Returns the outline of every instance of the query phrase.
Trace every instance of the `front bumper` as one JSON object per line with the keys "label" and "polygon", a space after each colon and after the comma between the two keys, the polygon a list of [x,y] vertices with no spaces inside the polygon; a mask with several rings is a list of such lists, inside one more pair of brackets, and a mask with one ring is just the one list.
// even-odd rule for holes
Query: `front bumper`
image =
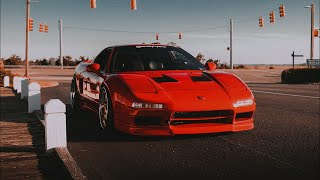
{"label": "front bumper", "polygon": [[[211,122],[205,123],[180,124],[173,125],[169,122],[173,119],[167,117],[169,115],[163,115],[163,119],[170,119],[167,123],[162,122],[161,125],[137,125],[134,123],[126,123],[129,122],[134,122],[137,116],[124,115],[120,115],[115,122],[115,128],[123,132],[134,135],[153,136],[171,136],[183,134],[187,135],[188,134],[203,134],[225,132],[233,132],[249,130],[253,129],[254,127],[253,108],[252,111],[252,117],[248,118],[237,119],[235,113],[232,117],[231,121],[228,123],[215,123]],[[126,119],[128,122],[121,121],[121,119]],[[158,112],[160,115],[162,113]],[[169,113],[163,113],[163,114],[167,114]]]}
{"label": "front bumper", "polygon": [[130,134],[135,135],[140,135],[161,136],[170,136],[182,134],[206,134],[210,133],[229,132],[235,132],[239,131],[250,130],[254,128],[253,119],[253,117],[251,120],[247,120],[247,122],[243,122],[239,123],[225,125],[205,124],[207,125],[201,124],[203,125],[179,125],[171,126],[171,125],[164,127],[129,127]]}

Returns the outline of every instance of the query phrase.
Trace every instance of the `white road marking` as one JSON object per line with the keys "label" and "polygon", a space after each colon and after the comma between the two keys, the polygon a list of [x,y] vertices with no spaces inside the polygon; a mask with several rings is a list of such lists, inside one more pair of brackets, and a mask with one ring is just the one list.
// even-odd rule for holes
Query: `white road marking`
{"label": "white road marking", "polygon": [[300,95],[288,94],[284,93],[270,92],[266,91],[252,90],[252,92],[254,92],[268,94],[280,95],[285,96],[300,97],[306,98],[319,99],[320,99],[320,97],[308,96],[304,95]]}

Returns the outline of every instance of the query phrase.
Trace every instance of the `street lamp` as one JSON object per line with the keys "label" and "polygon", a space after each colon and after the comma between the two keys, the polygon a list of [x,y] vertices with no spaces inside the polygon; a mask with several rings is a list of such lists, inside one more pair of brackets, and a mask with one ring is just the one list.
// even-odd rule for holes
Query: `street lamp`
{"label": "street lamp", "polygon": [[314,9],[314,3],[312,3],[311,6],[305,6],[305,8],[310,8],[311,10],[311,38],[310,53],[310,59],[313,59],[314,55],[313,57],[314,51],[314,14],[315,10]]}

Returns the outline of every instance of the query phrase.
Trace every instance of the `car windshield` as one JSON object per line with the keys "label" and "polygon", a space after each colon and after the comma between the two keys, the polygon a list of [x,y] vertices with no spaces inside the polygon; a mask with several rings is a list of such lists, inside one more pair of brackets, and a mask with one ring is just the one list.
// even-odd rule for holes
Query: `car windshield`
{"label": "car windshield", "polygon": [[118,47],[115,53],[112,68],[114,72],[142,71],[148,71],[171,70],[205,70],[205,66],[198,61],[191,55],[185,51],[180,48],[169,46],[158,46],[154,45],[150,46],[146,45],[146,46],[140,45],[142,46],[132,46]]}

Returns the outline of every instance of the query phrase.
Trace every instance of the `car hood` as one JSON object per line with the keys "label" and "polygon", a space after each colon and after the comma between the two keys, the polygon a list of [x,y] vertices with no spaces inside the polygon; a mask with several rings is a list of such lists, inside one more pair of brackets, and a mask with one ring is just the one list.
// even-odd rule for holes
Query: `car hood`
{"label": "car hood", "polygon": [[121,75],[133,90],[143,92],[148,91],[148,89],[152,89],[168,91],[192,90],[211,90],[221,88],[213,79],[209,76],[205,74],[200,71],[176,72],[171,71],[169,72],[146,72],[142,73],[142,72],[138,73],[122,74]]}

